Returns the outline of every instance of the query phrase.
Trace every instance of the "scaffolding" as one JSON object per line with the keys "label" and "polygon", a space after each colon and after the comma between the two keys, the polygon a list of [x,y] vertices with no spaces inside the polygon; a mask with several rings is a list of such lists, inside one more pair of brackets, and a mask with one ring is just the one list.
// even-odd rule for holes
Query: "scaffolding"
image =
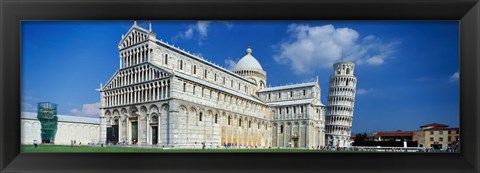
{"label": "scaffolding", "polygon": [[55,135],[57,130],[57,123],[58,119],[57,114],[57,105],[49,102],[39,102],[37,106],[37,119],[40,121],[41,125],[41,137],[42,143],[54,143],[55,139]]}

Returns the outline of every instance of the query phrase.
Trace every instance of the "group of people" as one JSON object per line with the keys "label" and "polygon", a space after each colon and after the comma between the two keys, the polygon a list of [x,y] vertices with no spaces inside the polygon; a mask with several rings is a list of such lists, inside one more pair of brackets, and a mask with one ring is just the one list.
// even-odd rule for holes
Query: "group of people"
{"label": "group of people", "polygon": [[[71,147],[75,146],[76,144],[77,146],[77,141],[75,140],[71,140]],[[81,142],[79,141],[78,145],[81,145]]]}

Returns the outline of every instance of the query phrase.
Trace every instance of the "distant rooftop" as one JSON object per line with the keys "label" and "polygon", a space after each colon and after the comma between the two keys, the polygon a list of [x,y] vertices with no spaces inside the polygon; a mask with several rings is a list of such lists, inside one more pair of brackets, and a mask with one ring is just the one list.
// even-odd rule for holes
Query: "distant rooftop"
{"label": "distant rooftop", "polygon": [[420,128],[429,127],[448,127],[448,125],[436,123],[432,123],[428,124],[420,126]]}

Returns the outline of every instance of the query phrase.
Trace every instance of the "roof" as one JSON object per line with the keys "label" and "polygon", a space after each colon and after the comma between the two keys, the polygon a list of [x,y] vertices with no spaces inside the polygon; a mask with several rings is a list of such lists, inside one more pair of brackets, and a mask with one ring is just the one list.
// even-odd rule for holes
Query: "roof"
{"label": "roof", "polygon": [[[99,118],[89,117],[80,116],[62,115],[57,115],[58,119],[58,122],[65,122],[82,123],[95,124],[99,124],[100,120]],[[37,113],[31,112],[21,112],[21,118],[24,119],[38,120],[37,117]]]}
{"label": "roof", "polygon": [[413,131],[386,131],[384,132],[376,132],[374,136],[375,136],[375,138],[381,137],[384,136],[413,136]]}
{"label": "roof", "polygon": [[263,92],[272,91],[288,89],[304,87],[314,86],[318,83],[316,81],[314,82],[301,83],[299,84],[287,85],[274,87],[264,88],[259,90],[259,92]]}
{"label": "roof", "polygon": [[167,47],[183,54],[201,62],[216,68],[231,75],[236,77],[249,83],[254,84],[253,82],[235,73],[220,66],[197,56],[173,46],[174,45],[170,45],[160,40],[156,39],[156,43]]}
{"label": "roof", "polygon": [[448,127],[448,125],[436,123],[432,123],[428,124],[420,126],[420,128],[429,127],[431,126],[436,127]]}
{"label": "roof", "polygon": [[424,129],[425,131],[438,130],[451,130],[449,128],[443,127],[434,127],[432,128]]}
{"label": "roof", "polygon": [[252,49],[249,48],[245,51],[247,52],[245,56],[240,59],[236,65],[233,70],[236,71],[248,70],[259,71],[263,71],[263,69],[258,61],[251,55]]}
{"label": "roof", "polygon": [[200,84],[215,89],[241,97],[245,99],[259,103],[264,104],[264,103],[257,99],[251,96],[229,89],[204,81],[188,75],[181,73],[174,73],[174,75]]}
{"label": "roof", "polygon": [[288,101],[274,102],[268,103],[269,106],[281,106],[292,105],[309,104],[313,102],[313,99],[303,99],[301,100],[292,100]]}

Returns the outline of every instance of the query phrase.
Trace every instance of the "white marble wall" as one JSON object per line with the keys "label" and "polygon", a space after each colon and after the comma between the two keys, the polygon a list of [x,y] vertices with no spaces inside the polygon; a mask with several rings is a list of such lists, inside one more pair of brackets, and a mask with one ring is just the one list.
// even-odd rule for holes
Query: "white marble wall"
{"label": "white marble wall", "polygon": [[[74,122],[57,122],[57,130],[54,143],[61,145],[70,145],[70,140],[76,140],[77,144],[81,143],[86,145],[86,144],[91,142],[98,143],[99,135],[99,124],[76,123]],[[39,143],[41,143],[41,125],[38,120],[26,119],[21,119],[21,144],[32,144],[34,139]]]}

